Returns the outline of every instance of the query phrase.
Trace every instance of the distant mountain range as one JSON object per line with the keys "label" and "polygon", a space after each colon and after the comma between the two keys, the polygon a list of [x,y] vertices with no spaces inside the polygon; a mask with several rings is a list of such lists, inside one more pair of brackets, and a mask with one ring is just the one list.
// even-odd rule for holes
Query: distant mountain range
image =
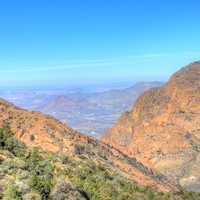
{"label": "distant mountain range", "polygon": [[59,91],[45,92],[19,91],[14,92],[10,93],[2,93],[1,96],[19,106],[32,111],[40,111],[51,115],[55,117],[65,123],[69,125],[73,128],[81,132],[86,134],[98,136],[102,134],[108,130],[117,120],[122,113],[130,109],[133,104],[139,96],[147,90],[153,87],[157,87],[162,85],[164,83],[158,82],[139,82],[132,87],[124,89],[120,89],[110,90],[102,92],[91,93],[75,92],[70,91],[70,93],[66,92],[59,93]]}

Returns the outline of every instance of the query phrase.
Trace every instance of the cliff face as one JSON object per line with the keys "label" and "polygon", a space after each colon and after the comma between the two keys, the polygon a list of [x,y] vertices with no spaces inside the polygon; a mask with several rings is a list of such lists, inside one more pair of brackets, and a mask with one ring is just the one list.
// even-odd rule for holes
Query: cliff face
{"label": "cliff face", "polygon": [[139,98],[131,111],[122,115],[117,124],[102,138],[103,142],[109,144],[123,152],[131,157],[134,157],[143,163],[157,170],[172,179],[179,182],[184,187],[194,190],[199,190],[200,182],[200,168],[198,167],[200,164],[200,62],[196,62],[183,68],[172,76],[168,82],[162,87],[152,89],[146,92]]}
{"label": "cliff face", "polygon": [[61,152],[67,155],[71,156],[75,159],[87,159],[95,161],[97,163],[102,165],[108,169],[116,170],[125,176],[141,184],[150,186],[155,187],[162,191],[176,190],[180,188],[177,185],[170,181],[164,176],[150,168],[147,167],[134,158],[131,159],[126,155],[117,150],[90,137],[81,134],[66,126],[62,123],[55,119],[47,115],[37,112],[29,112],[25,110],[19,108],[1,99],[0,100],[0,128],[8,124],[11,130],[15,134],[18,139],[24,143],[29,147],[40,147],[46,150],[56,152]]}

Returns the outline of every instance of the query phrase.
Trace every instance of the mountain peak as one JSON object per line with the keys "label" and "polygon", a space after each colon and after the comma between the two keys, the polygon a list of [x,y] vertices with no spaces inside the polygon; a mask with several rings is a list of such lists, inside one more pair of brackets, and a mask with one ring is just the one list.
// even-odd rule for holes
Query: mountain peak
{"label": "mountain peak", "polygon": [[197,189],[200,184],[200,171],[194,167],[200,165],[200,154],[198,153],[200,150],[200,101],[200,62],[195,62],[183,68],[174,74],[164,86],[152,89],[146,92],[140,97],[138,99],[130,112],[119,119],[115,126],[101,139],[106,143],[111,144],[116,148],[127,154],[127,155],[135,157],[143,163],[150,166],[154,166],[156,170],[166,175],[171,179],[177,180],[179,184],[187,188]]}
{"label": "mountain peak", "polygon": [[176,84],[182,87],[182,88],[186,87],[186,88],[190,87],[194,88],[195,87],[199,87],[200,85],[200,61],[196,61],[198,62],[193,62],[193,63],[188,65],[177,72],[172,76],[168,83],[171,84]]}

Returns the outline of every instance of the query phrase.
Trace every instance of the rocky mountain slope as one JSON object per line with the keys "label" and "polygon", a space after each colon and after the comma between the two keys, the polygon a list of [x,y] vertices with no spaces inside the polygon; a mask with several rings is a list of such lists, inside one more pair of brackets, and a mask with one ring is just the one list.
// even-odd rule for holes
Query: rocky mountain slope
{"label": "rocky mountain slope", "polygon": [[66,126],[62,123],[55,119],[51,117],[38,112],[29,112],[26,110],[21,109],[1,99],[0,102],[0,127],[8,126],[15,135],[17,139],[24,143],[29,147],[40,147],[49,151],[62,153],[66,155],[71,156],[75,159],[78,158],[84,159],[88,159],[100,164],[108,169],[116,170],[121,174],[143,185],[155,187],[162,191],[178,190],[180,188],[176,184],[170,181],[164,176],[150,168],[148,168],[134,158],[130,158],[126,155],[117,150],[90,137],[81,134]]}
{"label": "rocky mountain slope", "polygon": [[46,151],[40,148],[29,148],[14,137],[16,136],[10,131],[8,126],[0,129],[0,199],[5,200],[134,200],[138,199],[145,200],[197,200],[200,198],[200,194],[186,191],[180,191],[176,194],[172,193],[163,193],[149,187],[145,187],[127,179],[112,169],[108,169],[88,159],[78,159],[62,153],[57,153]]}
{"label": "rocky mountain slope", "polygon": [[152,89],[144,93],[137,101],[130,112],[124,113],[116,124],[102,139],[105,143],[109,144],[123,152],[127,155],[135,158],[144,164],[157,170],[165,175],[172,180],[176,181],[186,188],[196,191],[200,191],[200,106],[200,62],[195,62],[183,68],[172,76],[168,82],[164,86]]}

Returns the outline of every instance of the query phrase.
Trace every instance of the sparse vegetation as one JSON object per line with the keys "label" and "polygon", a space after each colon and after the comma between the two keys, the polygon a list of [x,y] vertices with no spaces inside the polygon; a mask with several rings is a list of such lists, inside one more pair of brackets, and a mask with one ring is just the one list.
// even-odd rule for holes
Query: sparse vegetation
{"label": "sparse vegetation", "polygon": [[[29,149],[23,144],[16,139],[8,128],[0,129],[0,199],[7,200],[44,200],[48,199],[53,200],[101,200],[196,200],[200,199],[200,195],[192,192],[182,191],[178,194],[162,193],[154,190],[148,187],[139,186],[135,183],[126,179],[113,171],[109,171],[103,167],[89,160],[77,160],[62,154],[57,154],[44,151],[38,148]],[[78,148],[78,152],[82,150],[82,148]]]}

